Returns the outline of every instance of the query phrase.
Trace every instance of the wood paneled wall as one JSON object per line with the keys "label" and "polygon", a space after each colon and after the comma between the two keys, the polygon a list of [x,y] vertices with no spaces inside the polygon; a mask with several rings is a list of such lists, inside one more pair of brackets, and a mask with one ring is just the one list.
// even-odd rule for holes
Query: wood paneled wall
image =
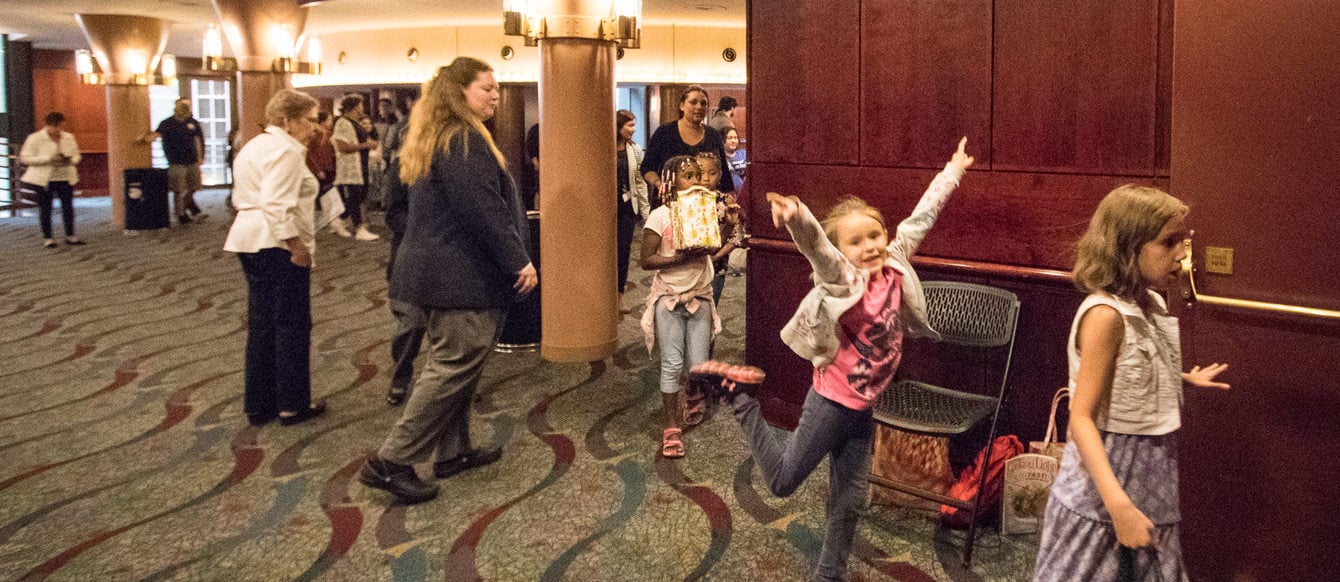
{"label": "wood paneled wall", "polygon": [[[1235,275],[1201,275],[1202,293],[1340,310],[1340,256],[1330,248],[1340,236],[1337,225],[1340,88],[1340,5],[1306,0],[1286,2],[1175,0],[1145,0],[1057,3],[1045,0],[775,0],[749,3],[751,228],[758,244],[750,251],[746,359],[769,371],[762,397],[770,422],[794,425],[812,370],[781,343],[778,332],[810,286],[808,265],[767,219],[766,190],[798,195],[821,215],[844,194],[862,196],[895,221],[906,215],[964,134],[977,160],[920,250],[922,278],[981,281],[1015,290],[1023,301],[1011,396],[1002,415],[1003,430],[1026,439],[1040,437],[1052,391],[1066,382],[1065,339],[1080,296],[1059,277],[1031,277],[1038,269],[1069,271],[1072,247],[1102,196],[1117,185],[1132,182],[1162,186],[1191,204],[1198,245],[1235,247]],[[1185,364],[1229,361],[1230,393],[1187,388],[1182,441],[1184,542],[1193,580],[1332,580],[1340,565],[1335,548],[1340,512],[1333,495],[1340,469],[1331,459],[1340,440],[1339,326],[1312,320],[1264,316],[1202,305],[1181,310]]]}
{"label": "wood paneled wall", "polygon": [[[881,208],[893,222],[909,213],[936,172],[943,168],[960,136],[967,136],[975,164],[919,251],[924,256],[1068,271],[1072,247],[1102,196],[1119,184],[1137,182],[1167,187],[1171,1],[1157,0],[1068,4],[1062,11],[1046,0],[995,2],[991,0],[784,0],[750,5],[751,189],[755,195],[769,190],[798,195],[820,215],[844,195],[857,195]],[[1066,383],[1064,344],[1071,318],[1081,296],[1064,282],[1011,281],[1007,276],[927,270],[922,278],[957,278],[1015,289],[1024,303],[1011,399],[1003,417],[1004,429],[1027,438],[1040,438],[1052,391]],[[751,254],[751,276],[748,360],[769,367],[766,407],[772,419],[785,426],[794,420],[809,380],[809,369],[775,337],[809,286],[807,263],[783,245]],[[760,217],[750,221],[756,240],[783,242],[790,237]],[[766,199],[748,195],[751,216],[767,216]]]}
{"label": "wood paneled wall", "polygon": [[58,111],[66,116],[65,130],[73,134],[81,150],[82,158],[78,168],[80,180],[78,188],[82,196],[106,196],[108,186],[107,147],[106,91],[103,85],[83,85],[75,71],[72,51],[33,50],[33,95],[34,127],[43,127],[43,119],[49,112]]}

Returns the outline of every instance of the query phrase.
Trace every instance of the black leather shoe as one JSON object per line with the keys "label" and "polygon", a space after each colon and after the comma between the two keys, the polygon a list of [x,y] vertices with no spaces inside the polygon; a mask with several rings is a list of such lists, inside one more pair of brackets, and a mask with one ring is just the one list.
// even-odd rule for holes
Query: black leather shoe
{"label": "black leather shoe", "polygon": [[410,465],[403,465],[386,461],[377,456],[372,456],[360,470],[359,479],[365,486],[390,493],[403,503],[412,504],[424,502],[435,498],[438,493],[438,487],[421,480]]}
{"label": "black leather shoe", "polygon": [[274,420],[278,416],[274,413],[247,413],[248,421],[251,426],[263,426]]}
{"label": "black leather shoe", "polygon": [[434,476],[440,479],[446,479],[467,470],[487,465],[496,462],[501,458],[502,452],[501,448],[492,448],[488,449],[473,449],[467,453],[450,460],[434,463]]}
{"label": "black leather shoe", "polygon": [[286,426],[291,426],[322,415],[327,411],[326,401],[322,400],[312,404],[308,408],[291,415],[280,415],[279,420],[280,424]]}
{"label": "black leather shoe", "polygon": [[396,406],[401,404],[407,399],[408,393],[408,388],[391,387],[388,392],[386,399],[387,403],[392,406]]}

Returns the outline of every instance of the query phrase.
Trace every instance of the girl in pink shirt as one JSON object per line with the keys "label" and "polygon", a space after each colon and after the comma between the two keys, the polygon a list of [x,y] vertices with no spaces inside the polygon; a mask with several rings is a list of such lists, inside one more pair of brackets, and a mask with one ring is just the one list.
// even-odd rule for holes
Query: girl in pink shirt
{"label": "girl in pink shirt", "polygon": [[813,266],[816,285],[780,334],[789,347],[814,364],[813,385],[806,398],[796,430],[789,433],[766,424],[752,392],[765,374],[757,368],[710,361],[691,369],[691,380],[728,399],[751,447],[753,458],[773,494],[784,498],[794,492],[827,454],[830,459],[830,498],[827,508],[826,535],[814,578],[818,580],[845,580],[848,555],[865,502],[873,431],[871,408],[876,397],[887,387],[901,359],[903,335],[939,337],[926,321],[924,295],[910,259],[974,158],[966,154],[964,137],[943,172],[937,175],[911,215],[899,224],[892,242],[881,212],[858,198],[849,197],[836,204],[821,224],[798,198],[767,193],[775,226],[786,225],[800,251]]}

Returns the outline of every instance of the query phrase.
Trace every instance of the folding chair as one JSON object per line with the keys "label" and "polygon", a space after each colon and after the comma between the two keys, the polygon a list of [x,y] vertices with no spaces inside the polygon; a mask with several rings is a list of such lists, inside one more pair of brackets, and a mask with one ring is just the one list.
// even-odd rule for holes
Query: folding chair
{"label": "folding chair", "polygon": [[[999,386],[989,387],[988,365],[983,366],[982,385],[975,391],[948,388],[910,379],[899,379],[882,393],[875,405],[873,415],[876,422],[901,430],[933,436],[946,437],[963,433],[987,417],[991,418],[986,457],[990,459],[996,435],[1000,406],[1005,396],[1020,304],[1015,294],[995,287],[960,282],[929,281],[924,283],[929,323],[942,335],[942,343],[966,347],[981,352],[981,362],[999,361]],[[868,478],[870,482],[920,498],[933,500],[969,512],[970,523],[963,551],[963,566],[970,564],[983,483],[978,482],[978,495],[969,503],[872,474]],[[982,481],[988,471],[981,470]]]}

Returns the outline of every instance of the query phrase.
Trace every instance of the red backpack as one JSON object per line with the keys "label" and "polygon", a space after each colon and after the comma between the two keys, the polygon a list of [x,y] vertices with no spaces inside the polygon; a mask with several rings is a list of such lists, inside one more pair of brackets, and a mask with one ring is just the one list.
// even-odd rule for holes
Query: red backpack
{"label": "red backpack", "polygon": [[[999,509],[1003,495],[1005,462],[1025,451],[1024,447],[1018,438],[1013,435],[1003,435],[996,438],[989,462],[983,462],[987,449],[980,451],[971,465],[964,469],[946,495],[959,500],[971,502],[978,493],[978,487],[984,464],[987,472],[978,513],[977,520],[993,515]],[[969,516],[971,512],[946,505],[942,505],[940,510],[942,522],[953,528],[967,528],[969,524]]]}

